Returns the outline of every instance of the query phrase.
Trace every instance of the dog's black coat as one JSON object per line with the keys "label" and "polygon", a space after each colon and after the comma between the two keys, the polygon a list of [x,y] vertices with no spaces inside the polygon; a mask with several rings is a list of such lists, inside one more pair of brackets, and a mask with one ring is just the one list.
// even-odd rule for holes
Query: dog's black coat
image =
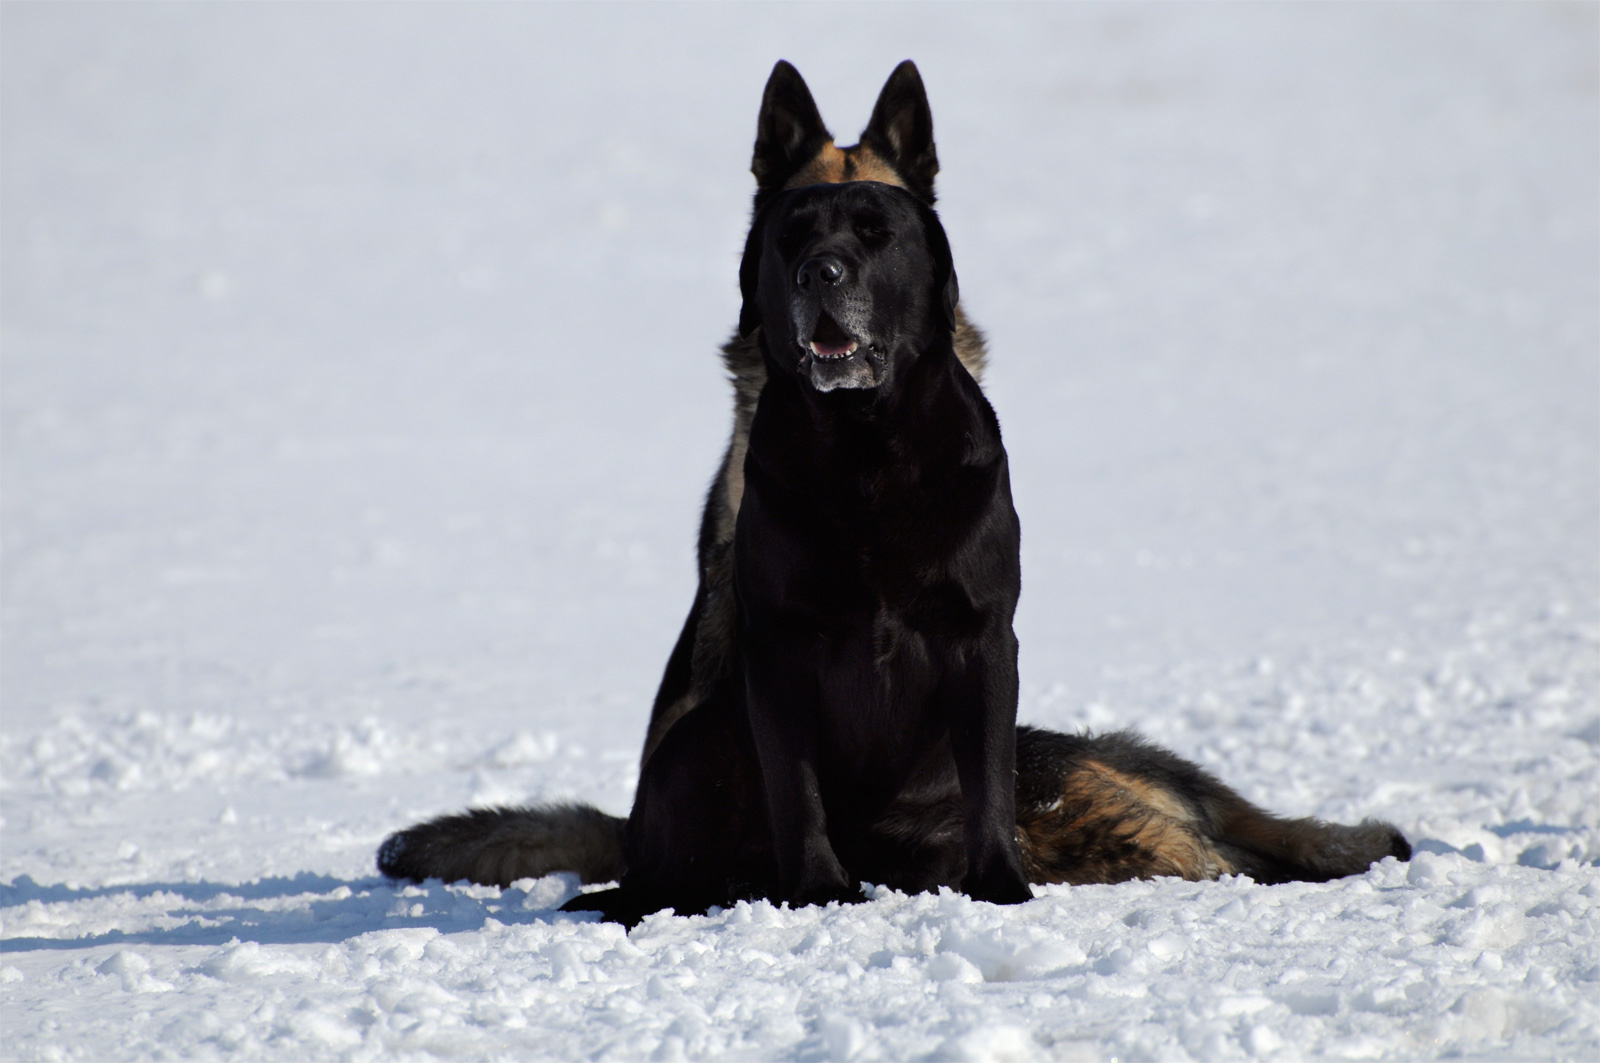
{"label": "dog's black coat", "polygon": [[[956,884],[975,898],[1014,903],[1030,896],[1015,837],[1016,644],[1011,625],[1019,589],[1018,530],[997,419],[952,347],[957,284],[946,236],[933,210],[902,189],[860,181],[786,191],[762,206],[741,264],[742,333],[759,332],[769,374],[751,432],[733,561],[737,624],[735,668],[715,698],[680,721],[646,765],[626,833],[626,874],[618,891],[576,899],[626,920],[665,906],[691,911],[752,894],[799,903],[859,899],[862,878],[910,890]],[[897,828],[913,807],[943,804],[958,793],[962,812],[956,828],[910,838]]]}
{"label": "dog's black coat", "polygon": [[[856,879],[912,890],[965,882],[977,895],[1014,896],[1013,859],[997,836],[1007,823],[993,775],[1012,751],[991,705],[1014,702],[1015,519],[1004,493],[1004,455],[992,415],[975,386],[986,359],[983,336],[955,309],[954,350],[966,373],[951,369],[945,346],[956,285],[937,220],[900,194],[869,190],[836,202],[807,186],[836,182],[886,181],[931,206],[938,164],[928,103],[914,63],[901,63],[886,82],[858,146],[837,148],[797,70],[779,60],[764,91],[753,160],[757,214],[740,279],[746,296],[740,331],[722,348],[737,399],[730,443],[708,495],[699,538],[700,584],[651,711],[638,796],[628,821],[586,805],[507,807],[442,816],[392,834],[378,850],[378,869],[390,877],[501,884],[569,869],[591,884],[624,878],[623,888],[573,899],[568,908],[598,908],[629,923],[667,904],[685,913],[740,897],[853,898]],[[1409,857],[1410,846],[1392,825],[1370,820],[1354,826],[1279,818],[1251,804],[1205,771],[1129,733],[1067,735],[1026,727],[1014,729],[1014,833],[1028,881],[1085,884],[1174,875],[1196,880],[1243,872],[1265,883],[1355,875],[1385,856]],[[852,219],[830,245],[770,275],[810,294],[762,305],[763,256],[782,262],[813,236],[818,211]],[[757,479],[757,523],[745,525],[746,474]],[[873,251],[874,268],[845,275],[856,251]],[[894,224],[907,224],[917,213],[918,238],[896,244]],[[798,226],[768,231],[773,208]],[[760,408],[760,453],[748,452]],[[921,270],[914,285],[890,268]],[[808,355],[795,340],[821,341]]]}
{"label": "dog's black coat", "polygon": [[[754,212],[785,190],[821,183],[873,180],[904,187],[930,206],[935,202],[934,181],[939,168],[929,102],[918,70],[910,59],[898,64],[885,83],[856,146],[839,148],[826,127],[805,81],[792,65],[780,59],[774,66],[762,95],[750,170],[757,180]],[[743,494],[743,475],[750,428],[767,373],[758,335],[737,331],[721,349],[734,394],[733,422],[727,449],[708,489],[698,537],[696,594],[658,686],[640,760],[648,760],[659,742],[682,715],[702,703],[731,661],[733,638],[731,551],[734,529]],[[956,354],[976,380],[980,380],[987,354],[984,335],[957,307]]]}

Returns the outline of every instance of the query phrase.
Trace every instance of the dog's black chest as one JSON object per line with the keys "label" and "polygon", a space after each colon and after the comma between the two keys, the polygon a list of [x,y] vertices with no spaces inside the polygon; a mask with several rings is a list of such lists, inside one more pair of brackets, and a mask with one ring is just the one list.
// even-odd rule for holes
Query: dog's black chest
{"label": "dog's black chest", "polygon": [[[746,605],[755,612],[786,615],[789,623],[805,624],[822,643],[850,637],[868,637],[878,658],[918,635],[958,639],[981,628],[980,609],[969,592],[970,570],[984,555],[983,528],[963,503],[973,493],[970,474],[910,478],[885,474],[883,467],[858,467],[776,482],[758,473],[747,477],[746,498],[735,537],[735,565]],[[1002,560],[1005,543],[995,543]],[[987,471],[976,478],[992,481]]]}
{"label": "dog's black chest", "polygon": [[798,658],[817,713],[819,766],[831,790],[867,799],[899,789],[948,738],[949,721],[936,708],[939,687],[979,655],[981,636],[999,611],[1009,624],[1016,553],[1015,518],[1004,485],[1003,450],[991,462],[960,462],[948,448],[924,447],[853,424],[820,436],[807,434],[809,421],[787,418],[777,403],[758,412],[735,541],[735,579],[749,652],[761,654],[774,645],[803,648]]}

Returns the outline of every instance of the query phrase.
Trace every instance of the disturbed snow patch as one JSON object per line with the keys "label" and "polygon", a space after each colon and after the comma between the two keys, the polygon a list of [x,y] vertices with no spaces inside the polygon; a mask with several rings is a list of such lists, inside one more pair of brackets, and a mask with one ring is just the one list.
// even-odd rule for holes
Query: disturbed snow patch
{"label": "disturbed snow patch", "polygon": [[1311,1055],[1356,1056],[1371,1050],[1470,1054],[1496,1044],[1522,1055],[1551,1055],[1600,1022],[1600,869],[1568,863],[1553,871],[1478,864],[1457,854],[1424,854],[1410,868],[1391,860],[1350,881],[1265,887],[1237,877],[1208,884],[1163,880],[1112,887],[1051,887],[1022,907],[998,908],[951,893],[911,896],[880,889],[863,905],[800,909],[748,902],[701,917],[650,916],[633,931],[553,910],[577,889],[571,878],[532,879],[504,891],[481,887],[289,880],[163,891],[63,889],[22,882],[6,888],[7,1024],[21,1058],[44,1058],[60,984],[93,1001],[99,1022],[133,1031],[130,1052],[194,1054],[211,1045],[236,1053],[338,1052],[360,1060],[390,1053],[630,1057],[752,1055],[804,1058],[1072,1058],[1080,1053],[1203,1058],[1272,1054],[1286,1044]]}

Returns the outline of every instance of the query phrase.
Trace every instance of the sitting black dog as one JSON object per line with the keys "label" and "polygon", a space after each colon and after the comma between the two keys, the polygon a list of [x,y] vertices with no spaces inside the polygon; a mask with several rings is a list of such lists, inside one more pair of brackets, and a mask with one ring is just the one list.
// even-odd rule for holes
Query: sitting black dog
{"label": "sitting black dog", "polygon": [[1383,856],[1410,857],[1404,836],[1382,821],[1349,826],[1271,816],[1199,768],[1130,734],[1065,735],[1017,725],[1017,651],[1011,623],[1019,591],[1018,528],[996,416],[953,349],[957,284],[946,236],[933,210],[908,192],[882,183],[809,186],[775,194],[757,213],[741,263],[741,334],[757,338],[768,370],[751,429],[733,546],[732,606],[697,598],[699,624],[731,625],[706,642],[733,648],[701,670],[707,685],[647,755],[626,825],[586,805],[491,809],[441,817],[389,836],[379,851],[379,869],[392,877],[458,879],[498,885],[559,870],[577,870],[587,883],[621,878],[620,887],[577,896],[565,906],[629,923],[668,906],[683,915],[757,896],[797,904],[860,899],[862,881],[913,892],[954,885],[975,898],[1009,904],[1029,898],[1028,882],[1105,883],[1168,875],[1196,880],[1243,872],[1264,883],[1355,875]]}
{"label": "sitting black dog", "polygon": [[[1011,625],[1020,587],[1019,532],[997,417],[953,350],[957,281],[944,231],[932,209],[902,190],[875,182],[797,188],[770,201],[755,220],[741,266],[741,334],[759,331],[768,374],[752,429],[733,550],[738,659],[725,688],[672,730],[646,765],[627,830],[628,870],[618,891],[575,900],[625,918],[669,905],[684,911],[754,893],[799,904],[859,899],[862,878],[910,889],[957,883],[972,897],[1010,904],[1031,897],[1016,840],[1015,788],[1017,648]],[[903,827],[959,792],[963,828],[931,840]]]}

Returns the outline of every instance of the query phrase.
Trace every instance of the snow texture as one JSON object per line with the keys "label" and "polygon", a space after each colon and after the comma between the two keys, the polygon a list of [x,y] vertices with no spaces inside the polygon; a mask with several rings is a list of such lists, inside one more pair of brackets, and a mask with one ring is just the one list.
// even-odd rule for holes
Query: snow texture
{"label": "snow texture", "polygon": [[[0,9],[0,293],[3,297],[0,642],[0,1040],[5,1058],[726,1058],[865,1059],[1595,1058],[1600,1049],[1600,117],[1595,5],[629,7],[9,4]],[[622,929],[553,912],[578,886],[559,875],[501,890],[375,878],[372,853],[388,830],[469,804],[578,798],[624,813],[653,686],[692,595],[697,506],[725,439],[730,401],[714,352],[734,321],[755,112],[766,71],[780,55],[800,66],[834,131],[852,140],[895,61],[919,61],[938,123],[941,201],[969,312],[992,336],[991,396],[1004,424],[1024,530],[1021,719],[1057,729],[1136,727],[1284,814],[1393,819],[1419,854],[1340,882],[1263,887],[1241,878],[1055,889],[1008,910],[945,893],[794,912],[764,903]]]}

